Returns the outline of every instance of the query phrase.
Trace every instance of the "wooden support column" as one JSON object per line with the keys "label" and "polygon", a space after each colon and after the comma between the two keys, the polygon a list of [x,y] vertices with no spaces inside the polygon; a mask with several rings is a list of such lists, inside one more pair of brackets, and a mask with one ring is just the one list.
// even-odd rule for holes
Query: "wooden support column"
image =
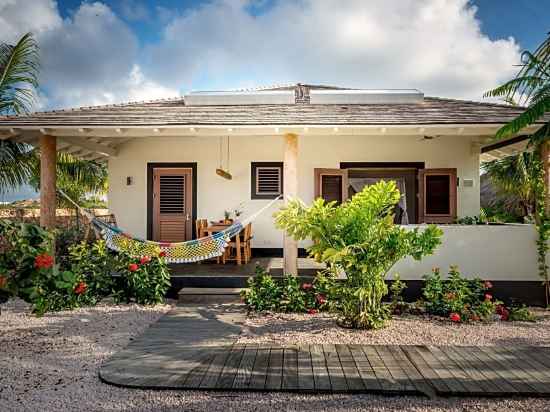
{"label": "wooden support column", "polygon": [[47,229],[51,229],[55,228],[56,222],[56,136],[42,135],[40,138],[40,225]]}
{"label": "wooden support column", "polygon": [[[284,135],[285,142],[283,180],[284,185],[283,190],[285,198],[285,203],[287,203],[289,198],[296,198],[298,194],[298,179],[297,168],[298,146],[298,136],[292,133],[288,133]],[[298,275],[297,263],[298,251],[297,241],[285,234],[284,241],[283,258],[284,256],[283,268],[285,274]]]}
{"label": "wooden support column", "polygon": [[545,208],[547,216],[550,216],[550,141],[545,141],[547,142],[542,143],[540,151],[543,169],[544,176],[544,180],[546,191]]}

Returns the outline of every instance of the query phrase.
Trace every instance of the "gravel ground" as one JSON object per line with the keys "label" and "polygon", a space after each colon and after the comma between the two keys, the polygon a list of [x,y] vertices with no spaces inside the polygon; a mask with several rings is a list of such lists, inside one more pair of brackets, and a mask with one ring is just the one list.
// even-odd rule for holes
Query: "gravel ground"
{"label": "gravel ground", "polygon": [[313,315],[266,313],[268,314],[249,314],[243,333],[239,341],[241,343],[267,343],[280,344],[307,343],[320,344],[324,343],[371,344],[478,345],[529,345],[550,346],[550,312],[539,309],[531,308],[537,317],[537,322],[502,322],[498,321],[487,323],[454,324],[447,320],[415,316],[394,317],[385,328],[374,331],[345,329],[337,326],[332,316],[320,313]]}
{"label": "gravel ground", "polygon": [[[236,393],[180,391],[153,391],[124,389],[101,383],[97,377],[98,368],[102,362],[140,333],[169,309],[169,305],[149,307],[103,304],[97,307],[47,315],[39,319],[30,315],[28,306],[17,299],[1,305],[0,328],[0,411],[217,411],[359,411],[476,411],[550,411],[550,400],[534,399],[441,399],[434,401],[412,397],[385,397],[369,395],[309,395],[274,393]],[[322,336],[330,336],[331,341],[351,342],[357,340],[374,342],[367,334],[333,328],[331,319],[321,315],[314,316],[267,316],[264,321],[254,317],[248,320],[248,328],[240,341],[265,341],[288,342],[301,336],[326,341]],[[548,343],[547,320],[535,325],[514,325],[519,339],[528,339],[528,343],[541,344]],[[445,336],[467,343],[465,327],[459,326],[461,338],[448,331]],[[510,334],[492,334],[494,343]],[[388,336],[402,320],[393,323],[384,335]],[[439,333],[455,326],[437,325]],[[280,329],[285,332],[277,340],[272,334]],[[492,329],[492,325],[482,329],[475,329],[478,333]],[[422,333],[416,331],[413,338],[418,340]],[[398,339],[404,339],[407,332],[401,332]],[[382,339],[383,334],[377,333],[376,339]]]}

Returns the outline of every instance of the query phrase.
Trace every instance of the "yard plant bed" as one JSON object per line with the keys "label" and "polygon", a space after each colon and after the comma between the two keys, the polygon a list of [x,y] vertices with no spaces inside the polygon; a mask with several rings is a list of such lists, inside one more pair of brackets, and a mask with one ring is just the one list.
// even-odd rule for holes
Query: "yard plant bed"
{"label": "yard plant bed", "polygon": [[[366,394],[310,395],[306,394],[131,390],[103,384],[97,377],[98,369],[111,355],[124,347],[170,309],[169,305],[146,307],[135,305],[116,305],[104,302],[96,307],[47,314],[40,318],[29,313],[29,305],[19,300],[12,300],[2,305],[0,345],[0,403],[5,411],[65,410],[69,411],[102,410],[122,411],[127,410],[147,411],[162,410],[215,411],[255,411],[259,410],[350,411],[368,410],[387,411],[525,411],[550,409],[550,399],[484,399],[456,398],[431,400],[419,397],[388,397]],[[484,344],[479,340],[472,342],[468,340],[468,331],[487,332],[492,338],[483,340],[486,344],[521,344],[542,345],[549,344],[548,320],[544,318],[535,323],[500,322],[488,325],[472,324],[455,325],[447,321],[436,322],[420,318],[394,317],[386,329],[374,331],[342,329],[335,325],[331,315],[262,314],[249,317],[239,342],[289,342],[306,337],[313,342],[334,343],[384,343],[383,338],[392,335],[403,344],[409,336],[409,343],[426,343],[447,341],[458,344]],[[408,321],[413,329],[424,323],[424,330],[433,325],[433,340],[422,338],[422,333],[411,333],[409,329],[398,332]],[[493,328],[504,329],[509,333],[492,333]],[[534,311],[539,316],[545,316],[545,311]],[[279,341],[275,336],[276,332],[281,334]]]}
{"label": "yard plant bed", "polygon": [[383,344],[404,345],[459,345],[463,346],[518,345],[550,346],[550,312],[539,308],[530,308],[537,318],[537,322],[522,322],[500,321],[463,323],[457,324],[441,317],[408,315],[394,316],[385,328],[377,330],[359,330],[343,328],[338,325],[335,316],[323,312],[315,314],[277,313],[266,312],[262,313],[250,312],[238,343],[253,343],[287,345],[298,343],[303,344],[368,344],[379,345]]}

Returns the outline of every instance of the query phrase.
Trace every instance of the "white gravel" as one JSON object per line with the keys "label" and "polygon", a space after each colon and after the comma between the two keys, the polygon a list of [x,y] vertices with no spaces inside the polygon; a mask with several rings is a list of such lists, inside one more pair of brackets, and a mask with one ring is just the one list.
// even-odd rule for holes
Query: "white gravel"
{"label": "white gravel", "polygon": [[[124,389],[101,383],[97,377],[98,368],[103,361],[126,344],[169,309],[169,305],[150,307],[104,304],[97,307],[50,314],[40,318],[30,315],[28,306],[17,299],[1,305],[0,328],[0,411],[208,411],[359,411],[369,410],[378,411],[511,411],[550,410],[550,400],[534,399],[441,399],[434,401],[421,398],[387,397],[368,395],[309,395],[274,393],[239,393],[176,391],[157,391]],[[330,320],[320,315],[300,317],[308,321],[270,316],[264,321],[249,319],[248,324],[258,326],[262,323],[277,324],[279,328],[296,331],[294,336],[310,335],[313,328],[310,321],[315,322],[321,336],[328,327],[332,341],[338,336],[344,341],[356,332],[344,330],[337,336],[331,331]],[[548,342],[548,335],[538,329],[546,329],[548,325],[545,321],[536,325],[520,326],[539,337],[528,342]],[[261,340],[268,335],[251,336],[249,330],[241,341]],[[283,341],[287,342],[291,335],[285,333]],[[262,329],[267,334],[275,332],[270,329]],[[486,330],[478,328],[478,334]]]}
{"label": "white gravel", "polygon": [[239,341],[241,343],[267,343],[280,344],[307,343],[320,344],[324,343],[367,344],[468,345],[527,345],[550,346],[550,311],[531,308],[537,317],[537,322],[505,322],[497,321],[486,323],[481,322],[458,324],[453,323],[446,319],[405,315],[400,317],[396,316],[382,329],[374,331],[345,329],[336,325],[334,317],[323,313],[313,315],[305,314],[281,314],[277,313],[249,314],[244,330]]}

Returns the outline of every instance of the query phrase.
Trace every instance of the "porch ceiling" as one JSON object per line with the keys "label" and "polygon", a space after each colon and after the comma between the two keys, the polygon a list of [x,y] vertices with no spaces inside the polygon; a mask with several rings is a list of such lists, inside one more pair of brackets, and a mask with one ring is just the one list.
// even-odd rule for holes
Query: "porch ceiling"
{"label": "porch ceiling", "polygon": [[527,147],[528,145],[529,135],[521,135],[509,139],[488,143],[481,147],[480,161],[485,162],[497,160],[523,152],[531,149]]}

